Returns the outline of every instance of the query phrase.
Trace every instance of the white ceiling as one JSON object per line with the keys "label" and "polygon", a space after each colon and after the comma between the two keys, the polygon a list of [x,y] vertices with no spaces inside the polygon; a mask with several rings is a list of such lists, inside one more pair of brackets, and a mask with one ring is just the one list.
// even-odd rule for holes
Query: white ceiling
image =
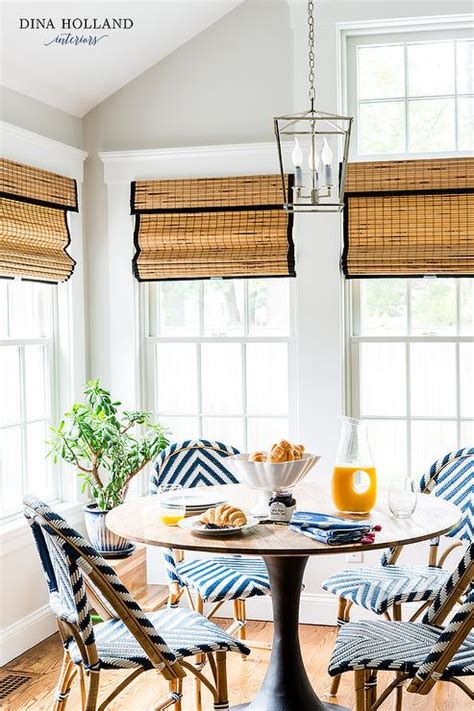
{"label": "white ceiling", "polygon": [[[190,39],[218,20],[244,0],[158,0],[119,2],[113,0],[97,2],[59,2],[1,0],[1,84],[81,118],[96,105]],[[101,21],[105,18],[131,18],[134,24],[132,29],[93,31],[85,29],[70,29],[72,35],[109,35],[94,46],[77,45],[44,44],[65,31],[61,27],[61,18],[97,18]],[[19,29],[19,18],[52,18],[56,29]]]}

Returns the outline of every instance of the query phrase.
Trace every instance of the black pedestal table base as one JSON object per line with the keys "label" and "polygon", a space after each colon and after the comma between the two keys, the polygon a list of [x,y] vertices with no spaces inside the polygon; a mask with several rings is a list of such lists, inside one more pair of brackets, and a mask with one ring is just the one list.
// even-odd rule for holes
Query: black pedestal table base
{"label": "black pedestal table base", "polygon": [[264,558],[268,570],[272,594],[273,618],[273,636],[271,656],[268,669],[261,688],[254,700],[246,704],[232,707],[232,711],[348,711],[345,707],[323,702],[319,699],[309,681],[302,658],[298,631],[300,598],[304,571],[308,560],[306,556],[272,556]]}

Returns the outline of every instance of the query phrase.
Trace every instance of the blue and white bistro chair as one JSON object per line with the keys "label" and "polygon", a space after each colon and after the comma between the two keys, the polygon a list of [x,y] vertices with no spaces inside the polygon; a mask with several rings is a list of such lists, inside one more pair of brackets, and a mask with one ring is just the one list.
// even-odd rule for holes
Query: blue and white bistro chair
{"label": "blue and white bistro chair", "polygon": [[[246,640],[246,598],[271,594],[266,566],[261,558],[242,557],[237,555],[215,556],[185,561],[183,551],[167,549],[163,554],[170,588],[169,606],[177,605],[181,596],[185,591],[191,608],[200,613],[204,613],[204,603],[212,604],[205,617],[211,618],[225,601],[233,601],[233,620],[226,633],[235,634],[251,648],[270,649],[270,644]],[[150,484],[151,493],[157,493],[161,485],[180,485],[186,488],[205,486],[234,484],[239,482],[225,464],[225,457],[240,453],[236,448],[219,442],[200,439],[174,443],[160,453],[155,462]],[[200,685],[196,680],[196,710],[201,711]],[[199,665],[206,661],[201,656],[195,661]]]}
{"label": "blue and white bistro chair", "polygon": [[[340,630],[329,665],[329,674],[338,676],[352,670],[355,674],[356,711],[376,711],[395,689],[397,696],[396,711],[402,710],[402,689],[405,685],[408,692],[425,695],[431,691],[436,682],[441,680],[453,683],[460,688],[474,701],[474,693],[465,683],[465,679],[474,674],[474,588],[473,584],[474,568],[474,544],[470,543],[456,569],[438,592],[421,622],[406,621],[368,620],[347,623]],[[379,670],[394,671],[397,676],[377,699],[377,674]],[[465,592],[462,602],[452,614],[453,606]],[[450,614],[449,622],[444,624]]]}
{"label": "blue and white bistro chair", "polygon": [[[169,693],[154,707],[158,710],[173,707],[174,711],[181,711],[182,681],[186,674],[198,675],[213,695],[213,711],[228,711],[226,672],[226,654],[231,651],[248,655],[247,648],[203,616],[186,608],[176,609],[170,608],[149,614],[144,613],[107,563],[88,542],[63,519],[45,504],[32,496],[24,498],[24,513],[31,527],[49,590],[50,606],[57,619],[60,635],[64,648],[63,662],[53,707],[57,711],[65,708],[73,680],[79,671],[83,711],[95,711],[98,707],[99,680],[102,673],[111,670],[127,670],[131,673],[120,682],[100,705],[101,711],[131,682],[144,672],[152,671],[167,682]],[[205,679],[187,658],[203,653],[209,659],[214,681]],[[93,625],[91,619],[92,608],[99,610],[105,621]]]}
{"label": "blue and white bistro chair", "polygon": [[[202,613],[204,603],[211,603],[212,607],[207,616],[211,617],[225,601],[233,601],[234,620],[228,632],[232,634],[237,632],[241,640],[245,639],[245,600],[250,597],[270,595],[270,587],[266,567],[262,559],[243,557],[235,555],[215,556],[185,562],[182,551],[168,550],[163,554],[170,587],[169,605],[175,605],[184,591],[193,593],[193,598],[189,595],[190,604],[198,611]],[[176,484],[188,488],[203,486],[222,485],[239,483],[234,475],[225,465],[226,457],[240,453],[236,448],[216,441],[200,440],[188,440],[183,442],[172,444],[161,453],[154,464],[154,471],[151,478],[151,493],[157,493],[160,486]]]}
{"label": "blue and white bistro chair", "polygon": [[[404,603],[420,601],[424,603],[411,619],[414,620],[436,595],[449,576],[449,572],[442,568],[447,556],[456,548],[474,541],[474,448],[465,448],[448,454],[436,461],[422,477],[419,483],[419,491],[425,494],[431,493],[455,504],[463,511],[461,523],[447,535],[455,540],[438,559],[439,538],[431,540],[428,565],[396,565],[402,547],[391,548],[384,551],[379,565],[374,567],[365,566],[344,570],[323,581],[322,587],[339,597],[338,616],[337,623],[340,628],[348,622],[351,606],[356,604],[379,615],[390,617],[389,610],[394,620],[401,620],[401,607]],[[335,674],[331,686],[331,695],[337,694],[340,677]]]}

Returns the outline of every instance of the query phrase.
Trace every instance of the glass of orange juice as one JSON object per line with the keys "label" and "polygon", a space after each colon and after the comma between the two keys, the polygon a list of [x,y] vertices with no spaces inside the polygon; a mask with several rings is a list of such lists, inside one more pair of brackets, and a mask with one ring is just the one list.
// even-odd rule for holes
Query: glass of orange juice
{"label": "glass of orange juice", "polygon": [[373,461],[368,439],[367,427],[366,423],[347,417],[341,417],[343,425],[332,478],[332,497],[335,505],[342,513],[357,514],[366,514],[375,506],[377,494],[377,484],[376,471]]}
{"label": "glass of orange juice", "polygon": [[159,497],[159,518],[162,523],[166,525],[176,525],[185,517],[186,509],[184,491],[182,485],[163,485],[159,487],[158,495]]}

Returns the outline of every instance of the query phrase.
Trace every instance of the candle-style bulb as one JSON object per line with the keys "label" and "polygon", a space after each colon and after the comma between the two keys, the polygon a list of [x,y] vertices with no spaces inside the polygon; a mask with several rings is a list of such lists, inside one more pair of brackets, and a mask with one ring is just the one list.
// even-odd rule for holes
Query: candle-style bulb
{"label": "candle-style bulb", "polygon": [[297,137],[295,135],[294,140],[295,142],[291,157],[295,170],[295,187],[300,189],[303,185],[303,175],[302,170],[303,158],[303,154]]}
{"label": "candle-style bulb", "polygon": [[326,166],[330,165],[332,163],[333,157],[333,152],[328,143],[326,137],[324,140],[323,147],[321,153],[321,157],[322,163]]}
{"label": "candle-style bulb", "polygon": [[303,161],[303,154],[297,137],[293,137],[295,142],[291,156],[293,164],[295,168],[297,167],[301,168]]}
{"label": "candle-style bulb", "polygon": [[332,180],[332,168],[333,152],[330,147],[325,137],[323,147],[321,153],[321,159],[324,166],[324,181],[327,186],[331,186],[333,181]]}

